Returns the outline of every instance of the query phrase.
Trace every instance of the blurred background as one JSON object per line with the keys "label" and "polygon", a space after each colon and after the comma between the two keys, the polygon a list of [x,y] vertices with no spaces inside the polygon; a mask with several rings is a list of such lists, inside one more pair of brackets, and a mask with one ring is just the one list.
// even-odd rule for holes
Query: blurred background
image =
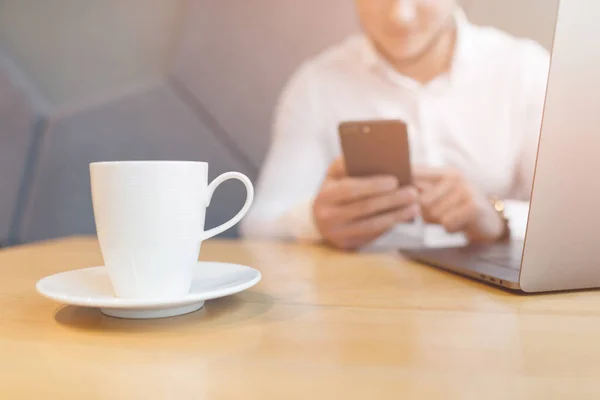
{"label": "blurred background", "polygon": [[[200,160],[210,162],[209,179],[229,170],[240,171],[255,179],[268,146],[273,108],[287,78],[302,61],[359,30],[352,0],[85,0],[0,0],[0,243],[6,245],[36,241],[70,235],[95,233],[90,193],[88,164],[93,161],[152,159]],[[547,32],[554,30],[558,0],[463,0],[464,9],[472,22],[500,27],[508,32],[534,39],[550,50],[551,42]],[[218,188],[208,213],[207,227],[212,227],[236,214],[245,196],[243,186],[231,181]],[[223,236],[238,236],[235,228]]]}

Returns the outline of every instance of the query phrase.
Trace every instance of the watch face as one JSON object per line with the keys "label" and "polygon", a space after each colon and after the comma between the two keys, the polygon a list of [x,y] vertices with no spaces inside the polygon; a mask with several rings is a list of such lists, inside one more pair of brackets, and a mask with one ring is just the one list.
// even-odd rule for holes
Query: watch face
{"label": "watch face", "polygon": [[496,211],[500,212],[504,212],[504,204],[502,202],[498,201],[496,202],[495,202],[494,206],[496,210]]}
{"label": "watch face", "polygon": [[495,210],[499,213],[503,213],[505,209],[504,202],[499,199],[495,197],[490,197],[490,201]]}

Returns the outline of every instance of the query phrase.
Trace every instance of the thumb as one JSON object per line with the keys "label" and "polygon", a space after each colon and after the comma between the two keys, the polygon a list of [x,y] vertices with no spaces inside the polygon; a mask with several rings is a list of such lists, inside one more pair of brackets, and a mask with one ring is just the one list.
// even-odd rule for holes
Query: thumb
{"label": "thumb", "polygon": [[343,178],[347,176],[344,159],[340,157],[333,161],[328,170],[327,177],[335,179],[339,179]]}

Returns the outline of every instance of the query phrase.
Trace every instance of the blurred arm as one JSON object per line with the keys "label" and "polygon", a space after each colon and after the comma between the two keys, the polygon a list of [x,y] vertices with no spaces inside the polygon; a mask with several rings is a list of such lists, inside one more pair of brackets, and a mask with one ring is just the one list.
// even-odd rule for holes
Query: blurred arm
{"label": "blurred arm", "polygon": [[307,241],[319,241],[321,238],[313,219],[312,204],[332,158],[328,153],[325,128],[326,124],[319,101],[315,71],[303,66],[292,78],[281,96],[276,112],[271,144],[262,168],[257,187],[255,203],[241,225],[241,232],[244,237],[255,238],[293,239]]}

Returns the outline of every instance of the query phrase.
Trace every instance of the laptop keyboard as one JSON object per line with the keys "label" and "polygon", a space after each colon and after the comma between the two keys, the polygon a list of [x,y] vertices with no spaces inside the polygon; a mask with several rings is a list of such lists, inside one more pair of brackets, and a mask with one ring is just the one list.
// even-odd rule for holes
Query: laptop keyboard
{"label": "laptop keyboard", "polygon": [[515,244],[508,247],[491,247],[477,256],[477,259],[483,261],[491,263],[497,266],[512,269],[519,270],[521,266],[523,247],[524,246]]}

